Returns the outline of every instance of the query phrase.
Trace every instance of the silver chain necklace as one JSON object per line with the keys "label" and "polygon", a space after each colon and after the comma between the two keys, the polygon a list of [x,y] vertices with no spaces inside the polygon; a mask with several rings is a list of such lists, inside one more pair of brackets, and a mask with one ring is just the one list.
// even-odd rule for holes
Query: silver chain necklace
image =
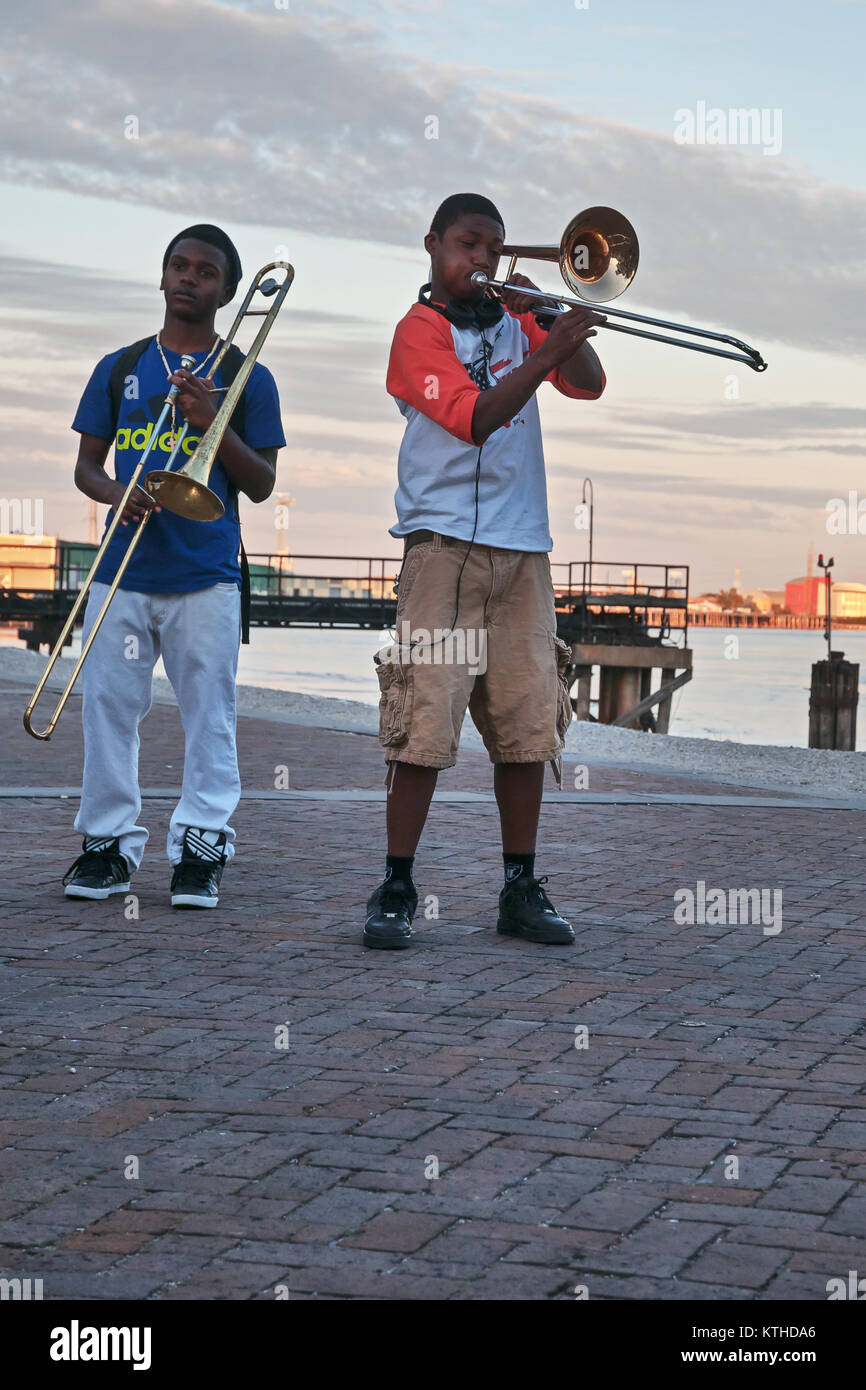
{"label": "silver chain necklace", "polygon": [[[203,371],[222,343],[221,337],[217,334],[211,347],[202,362],[191,369],[190,374],[194,376],[199,375]],[[171,425],[168,443],[169,450],[173,449],[177,439],[176,426],[176,408],[173,402],[171,408]],[[171,377],[172,371],[167,361],[160,339],[159,331],[156,336],[156,345],[167,375]]]}

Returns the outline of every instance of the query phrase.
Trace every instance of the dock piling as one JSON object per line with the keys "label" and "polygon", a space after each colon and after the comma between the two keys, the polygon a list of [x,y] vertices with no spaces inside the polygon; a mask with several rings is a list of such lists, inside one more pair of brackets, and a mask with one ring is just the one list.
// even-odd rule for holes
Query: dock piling
{"label": "dock piling", "polygon": [[844,660],[844,652],[830,652],[830,659],[813,663],[809,708],[809,747],[854,752],[856,745],[856,724],[859,693],[859,664]]}

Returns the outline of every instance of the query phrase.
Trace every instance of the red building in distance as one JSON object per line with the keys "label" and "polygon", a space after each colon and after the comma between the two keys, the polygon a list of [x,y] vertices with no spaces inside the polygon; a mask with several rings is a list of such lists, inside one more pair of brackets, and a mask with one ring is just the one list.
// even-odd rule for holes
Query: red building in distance
{"label": "red building in distance", "polygon": [[790,612],[797,615],[816,616],[826,616],[826,604],[827,579],[823,576],[803,576],[785,583],[785,605]]}

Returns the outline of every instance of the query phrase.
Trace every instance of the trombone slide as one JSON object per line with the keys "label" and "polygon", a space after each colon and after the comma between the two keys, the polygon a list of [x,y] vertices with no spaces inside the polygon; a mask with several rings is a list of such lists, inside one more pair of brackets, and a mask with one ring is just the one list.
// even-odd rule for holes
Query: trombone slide
{"label": "trombone slide", "polygon": [[556,305],[566,305],[593,309],[607,316],[614,315],[634,321],[714,340],[741,350],[734,352],[659,334],[607,322],[597,325],[599,327],[741,362],[758,372],[766,370],[768,365],[758,350],[731,336],[638,314],[583,299],[557,295],[504,281],[491,280],[480,271],[470,277],[474,284],[487,287],[501,293],[508,291],[545,301],[545,313],[556,317],[568,311]]}

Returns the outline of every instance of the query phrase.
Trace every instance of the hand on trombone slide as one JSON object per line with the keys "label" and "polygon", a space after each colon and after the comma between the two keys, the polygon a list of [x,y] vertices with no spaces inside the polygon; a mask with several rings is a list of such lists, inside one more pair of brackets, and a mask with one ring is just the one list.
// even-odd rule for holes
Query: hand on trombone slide
{"label": "hand on trombone slide", "polygon": [[180,368],[168,378],[170,383],[181,388],[176,399],[176,403],[184,418],[193,429],[206,430],[215,418],[219,404],[216,398],[220,393],[222,388],[215,388],[212,379],[203,380]]}
{"label": "hand on trombone slide", "polygon": [[[125,527],[131,523],[137,524],[151,511],[161,512],[162,508],[156,504],[153,498],[137,485],[130,495],[121,517],[121,525]],[[113,482],[114,495],[111,501],[111,506],[116,507],[126,489],[127,484],[122,482]]]}
{"label": "hand on trombone slide", "polygon": [[[509,289],[501,291],[501,298],[506,307],[512,314],[519,316],[528,312],[542,310],[547,307],[554,309],[557,303],[553,294],[547,301],[538,299],[534,296],[521,295]],[[537,291],[539,287],[526,276],[519,273],[514,273],[509,280],[508,284],[522,286]]]}
{"label": "hand on trombone slide", "polygon": [[543,350],[556,366],[560,366],[576,353],[588,339],[596,336],[596,326],[603,326],[606,322],[606,316],[588,308],[573,307],[556,317],[549,331]]}
{"label": "hand on trombone slide", "polygon": [[[580,349],[587,339],[596,335],[596,327],[606,323],[606,316],[587,307],[577,306],[557,313],[549,332],[545,350],[555,365],[560,365]],[[549,308],[555,312],[559,302],[553,294],[546,302],[533,296],[521,295],[509,290],[501,292],[503,301],[511,312],[517,315]],[[507,283],[524,286],[533,290],[539,289],[529,278],[514,272]]]}

